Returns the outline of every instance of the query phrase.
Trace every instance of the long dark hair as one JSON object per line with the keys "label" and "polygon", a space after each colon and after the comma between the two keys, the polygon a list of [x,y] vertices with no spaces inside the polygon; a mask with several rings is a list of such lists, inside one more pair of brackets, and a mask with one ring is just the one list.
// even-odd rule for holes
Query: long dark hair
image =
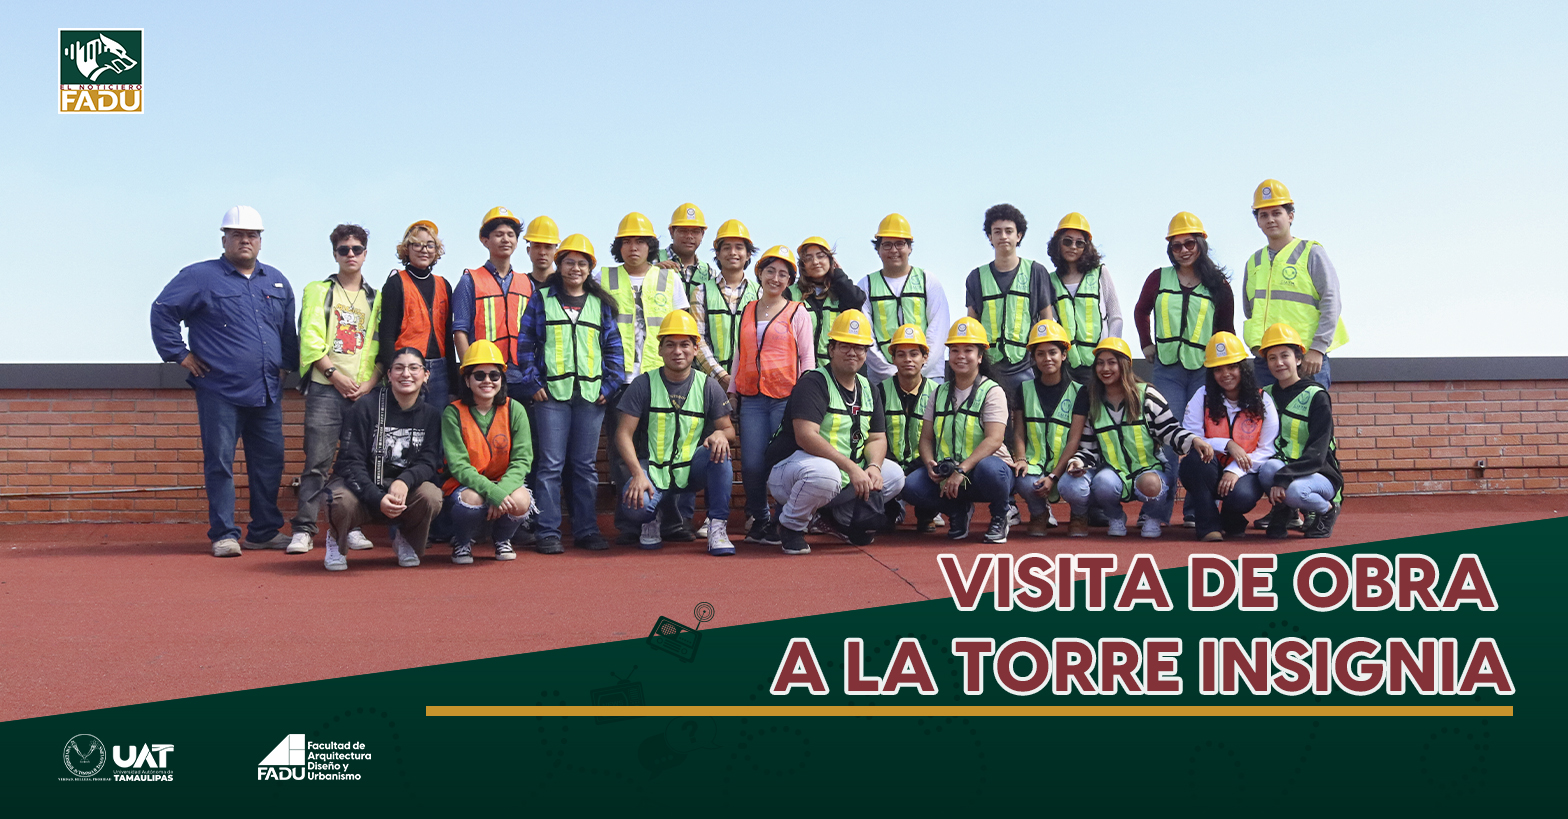
{"label": "long dark hair", "polygon": [[[1144,382],[1134,374],[1130,358],[1115,350],[1101,350],[1111,353],[1120,364],[1121,381],[1125,396],[1124,401],[1124,419],[1135,422],[1141,419],[1143,408],[1136,389],[1137,385]],[[1106,397],[1104,384],[1096,373],[1092,373],[1093,382],[1090,390],[1089,415],[1090,420],[1097,416]],[[1094,358],[1098,359],[1098,351]]]}
{"label": "long dark hair", "polygon": [[[1212,291],[1217,291],[1223,287],[1229,279],[1228,270],[1214,262],[1210,255],[1209,247],[1206,237],[1196,234],[1189,234],[1198,242],[1198,255],[1192,266],[1200,278],[1200,283]],[[1167,248],[1167,257],[1178,270],[1180,266],[1175,259],[1174,254],[1168,243]]]}
{"label": "long dark hair", "polygon": [[[461,369],[457,391],[459,400],[466,406],[471,407],[475,406],[474,396],[471,388],[467,382],[467,374],[473,368],[471,367]],[[502,378],[499,383],[499,388],[493,402],[492,411],[496,408],[504,405],[509,399],[505,377],[506,369],[505,364],[501,365]]]}
{"label": "long dark hair", "polygon": [[[1086,245],[1083,249],[1083,253],[1078,262],[1079,270],[1085,274],[1102,265],[1102,257],[1094,244],[1092,237],[1085,234]],[[1058,276],[1065,274],[1067,270],[1067,265],[1061,254],[1060,247],[1060,241],[1063,230],[1059,230],[1054,233],[1047,246],[1048,255]]]}
{"label": "long dark hair", "polygon": [[[982,378],[991,378],[994,382],[993,370],[987,352],[987,348],[983,348],[979,351],[976,383]],[[950,384],[955,382],[956,374],[949,361],[945,360],[944,367],[945,381]]]}
{"label": "long dark hair", "polygon": [[[1238,393],[1238,407],[1241,412],[1248,413],[1260,420],[1264,417],[1264,412],[1261,391],[1257,384],[1254,369],[1247,361],[1237,365],[1240,373],[1240,379],[1237,387]],[[1218,385],[1214,368],[1207,368],[1206,379],[1205,409],[1209,418],[1216,422],[1226,421],[1227,412],[1224,406],[1224,390]]]}
{"label": "long dark hair", "polygon": [[[604,288],[601,282],[590,273],[585,279],[583,285],[585,292],[593,295],[612,308],[612,314],[620,314],[620,307],[615,297]],[[549,275],[541,287],[551,289],[558,295],[564,291],[564,285],[560,271],[556,270]]]}

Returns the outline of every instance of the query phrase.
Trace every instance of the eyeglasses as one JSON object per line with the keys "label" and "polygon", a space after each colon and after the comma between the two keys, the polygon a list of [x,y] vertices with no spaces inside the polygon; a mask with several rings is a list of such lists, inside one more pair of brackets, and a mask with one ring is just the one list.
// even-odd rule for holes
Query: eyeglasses
{"label": "eyeglasses", "polygon": [[827,253],[821,251],[804,254],[800,257],[801,263],[810,262],[825,262],[829,261],[831,257]]}
{"label": "eyeglasses", "polygon": [[481,371],[475,370],[468,375],[475,380],[480,382],[487,381],[501,381],[503,377],[503,373],[498,370]]}
{"label": "eyeglasses", "polygon": [[415,363],[410,364],[406,364],[394,365],[390,370],[396,374],[417,374],[423,371],[425,368],[423,364]]}
{"label": "eyeglasses", "polygon": [[1188,239],[1173,241],[1169,242],[1169,247],[1174,251],[1190,251],[1196,249],[1199,244],[1197,240],[1189,238]]}
{"label": "eyeglasses", "polygon": [[433,241],[426,241],[424,242],[408,242],[406,248],[411,251],[413,250],[434,251],[437,249],[437,243]]}
{"label": "eyeglasses", "polygon": [[1060,246],[1070,248],[1082,248],[1087,247],[1089,241],[1082,239],[1070,238],[1064,237],[1060,239]]}
{"label": "eyeglasses", "polygon": [[909,247],[909,240],[899,239],[889,239],[885,238],[879,240],[879,248],[895,249],[900,249]]}
{"label": "eyeglasses", "polygon": [[340,245],[336,247],[336,254],[341,257],[358,256],[363,254],[366,249],[364,245]]}

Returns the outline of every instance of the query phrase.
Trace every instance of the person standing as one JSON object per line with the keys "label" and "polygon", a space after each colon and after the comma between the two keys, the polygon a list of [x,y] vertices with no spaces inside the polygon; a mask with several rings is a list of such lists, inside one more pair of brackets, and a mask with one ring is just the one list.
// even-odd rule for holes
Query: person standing
{"label": "person standing", "polygon": [[[300,378],[305,397],[304,432],[305,469],[299,480],[297,511],[291,523],[292,537],[285,553],[300,554],[311,551],[320,509],[346,413],[356,400],[374,390],[383,372],[377,361],[381,304],[374,289],[361,278],[368,245],[368,234],[360,225],[340,224],[329,234],[329,246],[333,248],[339,270],[324,280],[305,285],[300,316]],[[359,528],[348,530],[344,547],[356,550],[373,546]]]}
{"label": "person standing", "polygon": [[1036,322],[1029,340],[1031,358],[1039,375],[1019,386],[1019,397],[1012,401],[1014,451],[1023,455],[1014,459],[1014,492],[1024,499],[1031,513],[1028,535],[1042,538],[1056,522],[1049,504],[1061,501],[1058,485],[1066,466],[1066,442],[1071,430],[1073,409],[1080,385],[1067,375],[1066,363],[1071,347],[1070,338],[1058,322],[1047,319]]}
{"label": "person standing", "polygon": [[[900,466],[906,476],[924,468],[919,449],[924,415],[939,382],[926,376],[924,371],[929,359],[929,346],[923,329],[914,323],[895,328],[891,337],[889,358],[896,369],[895,376],[877,384],[885,417],[889,459]],[[937,514],[935,507],[916,507],[916,532],[927,533],[934,531]],[[903,502],[896,497],[887,499],[886,510],[888,524],[884,531],[892,531],[904,518]]]}
{"label": "person standing", "polygon": [[840,268],[826,239],[812,235],[798,246],[800,279],[790,290],[789,299],[803,303],[812,319],[816,360],[827,361],[828,334],[838,315],[847,309],[863,309],[866,299],[865,292],[853,284],[846,273]]}
{"label": "person standing", "polygon": [[554,271],[554,257],[560,241],[558,226],[552,218],[546,215],[541,215],[529,222],[523,238],[526,243],[526,251],[531,264],[529,275],[535,290],[542,285]]}
{"label": "person standing", "polygon": [[1313,380],[1326,389],[1331,387],[1329,354],[1349,341],[1342,315],[1342,298],[1337,272],[1322,246],[1315,241],[1295,238],[1292,234],[1295,204],[1288,189],[1278,180],[1265,179],[1254,192],[1253,217],[1267,239],[1267,245],[1250,256],[1246,262],[1243,287],[1244,340],[1255,354],[1255,375],[1261,387],[1273,384],[1275,380],[1258,349],[1265,329],[1279,322],[1288,325],[1303,339],[1310,339],[1301,368],[1302,377]]}
{"label": "person standing", "polygon": [[453,391],[452,377],[456,371],[451,326],[453,296],[449,282],[432,270],[444,253],[437,226],[429,220],[420,220],[409,225],[397,247],[397,256],[405,267],[391,272],[379,293],[380,337],[386,341],[378,347],[378,362],[383,372],[388,372],[394,350],[410,348],[425,351],[425,400],[439,410],[446,406]]}
{"label": "person standing", "polygon": [[[898,369],[892,362],[891,344],[896,330],[905,325],[915,325],[923,335],[949,326],[948,304],[940,283],[930,278],[924,270],[910,264],[913,241],[910,225],[902,215],[893,213],[883,219],[872,241],[883,265],[880,270],[861,279],[858,285],[865,293],[874,336],[878,341],[868,357],[867,375],[874,384],[895,375]],[[944,376],[944,358],[941,354],[927,357],[925,377],[939,382]]]}
{"label": "person standing", "polygon": [[677,207],[672,215],[669,227],[671,243],[667,248],[661,248],[657,253],[658,268],[677,270],[688,295],[703,283],[715,279],[718,273],[711,265],[698,257],[707,226],[703,212],[695,204],[688,202]]}
{"label": "person standing", "polygon": [[991,376],[1009,392],[1032,377],[1033,366],[1028,356],[1027,340],[1035,321],[1053,317],[1053,284],[1042,264],[1020,257],[1019,248],[1027,231],[1027,219],[1016,207],[1005,203],[992,206],[985,212],[983,230],[994,250],[994,260],[971,271],[966,279],[965,298],[969,316],[979,321],[991,343],[986,352]]}
{"label": "person standing", "polygon": [[1231,332],[1223,331],[1214,333],[1206,348],[1206,381],[1191,398],[1184,412],[1183,428],[1206,439],[1216,454],[1210,462],[1190,453],[1180,464],[1180,478],[1192,502],[1198,541],[1215,542],[1242,536],[1247,526],[1245,516],[1265,493],[1257,474],[1263,464],[1273,458],[1280,420],[1271,397],[1257,386],[1244,344]]}
{"label": "person standing", "polygon": [[[291,539],[279,532],[284,522],[276,501],[284,462],[281,370],[299,365],[299,348],[292,287],[280,271],[258,261],[264,223],[256,209],[241,205],[227,210],[221,222],[223,254],[219,258],[187,266],[168,283],[150,307],[151,336],[162,361],[178,363],[190,373],[187,382],[194,388],[202,446],[212,555],[219,558],[241,555],[240,531],[235,522],[235,491],[232,473],[236,442],[243,438],[247,465],[250,520],[244,546],[254,549],[284,549]],[[182,336],[181,323],[189,330],[189,345]]]}
{"label": "person standing", "polygon": [[514,359],[518,326],[523,310],[534,289],[533,280],[527,275],[518,275],[510,262],[518,244],[521,227],[521,220],[505,207],[494,207],[482,219],[479,236],[490,257],[481,267],[465,270],[454,290],[452,305],[452,326],[457,356],[464,360],[469,345],[480,338],[495,344],[505,358],[507,383],[513,395],[522,395],[520,388],[521,374]]}
{"label": "person standing", "polygon": [[760,297],[761,285],[745,273],[756,251],[747,227],[737,219],[730,219],[721,224],[714,245],[718,271],[713,279],[694,284],[691,293],[691,312],[703,330],[712,358],[699,356],[697,364],[701,371],[717,380],[726,391],[731,383],[740,327],[740,316],[746,305]]}
{"label": "person standing", "polygon": [[1103,266],[1101,256],[1094,244],[1090,225],[1081,214],[1074,212],[1064,216],[1048,245],[1048,254],[1054,267],[1051,276],[1056,320],[1065,328],[1072,342],[1068,365],[1070,376],[1081,384],[1090,383],[1094,377],[1094,351],[1099,342],[1106,337],[1121,337],[1123,330],[1122,312],[1113,281]]}

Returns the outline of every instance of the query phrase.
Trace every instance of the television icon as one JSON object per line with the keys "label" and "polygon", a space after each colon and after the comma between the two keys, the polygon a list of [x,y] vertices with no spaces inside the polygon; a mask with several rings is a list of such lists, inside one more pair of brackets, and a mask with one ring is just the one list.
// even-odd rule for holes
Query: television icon
{"label": "television icon", "polygon": [[[611,672],[618,682],[614,685],[589,691],[590,701],[593,706],[607,707],[628,706],[641,706],[645,704],[644,690],[642,684],[630,679],[636,669],[635,665],[632,671],[623,679]],[[599,725],[638,718],[634,716],[610,716],[595,716],[595,723]]]}

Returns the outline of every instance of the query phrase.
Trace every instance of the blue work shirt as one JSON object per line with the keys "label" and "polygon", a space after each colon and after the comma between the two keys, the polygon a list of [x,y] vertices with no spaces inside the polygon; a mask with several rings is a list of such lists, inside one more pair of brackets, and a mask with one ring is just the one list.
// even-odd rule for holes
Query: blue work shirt
{"label": "blue work shirt", "polygon": [[[294,295],[288,281],[276,268],[257,262],[250,278],[245,277],[224,257],[187,266],[169,282],[151,306],[151,336],[162,360],[177,363],[192,351],[211,368],[204,377],[186,379],[193,388],[204,390],[238,406],[264,406],[273,401],[281,401],[281,369],[298,369],[299,350]],[[182,338],[180,323],[189,327],[189,349]]]}
{"label": "blue work shirt", "polygon": [[[465,269],[453,291],[451,301],[452,322],[451,329],[453,333],[464,332],[471,343],[478,338],[475,331],[476,302],[475,297],[475,287],[471,270]],[[507,292],[514,275],[518,275],[518,270],[514,265],[507,275],[499,275],[492,261],[486,261],[481,268],[497,279],[501,293]],[[521,377],[521,372],[515,363],[507,367],[506,380],[509,384],[518,384]]]}
{"label": "blue work shirt", "polygon": [[[544,300],[550,290],[540,286],[532,295],[521,320],[515,357],[520,370],[523,395],[510,395],[516,399],[531,398],[539,390],[544,388],[542,366],[538,359],[544,354],[545,324],[545,311]],[[609,303],[601,301],[600,329],[602,382],[601,393],[606,399],[626,384],[623,347],[614,309]]]}

